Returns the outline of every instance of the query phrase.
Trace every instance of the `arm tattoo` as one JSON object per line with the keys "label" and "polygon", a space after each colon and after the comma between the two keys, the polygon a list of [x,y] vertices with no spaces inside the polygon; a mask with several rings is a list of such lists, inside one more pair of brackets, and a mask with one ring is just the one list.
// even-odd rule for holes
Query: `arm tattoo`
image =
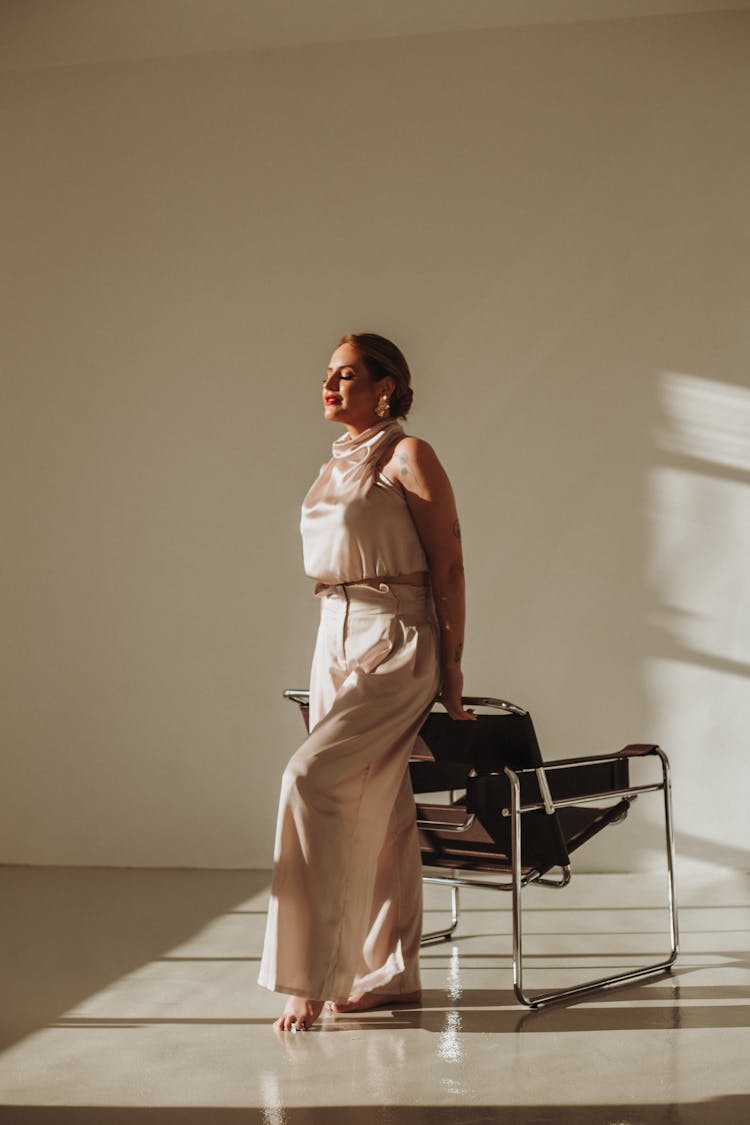
{"label": "arm tattoo", "polygon": [[408,455],[404,452],[397,452],[397,459],[401,462],[400,475],[403,477],[407,476],[410,472],[408,465]]}
{"label": "arm tattoo", "polygon": [[454,656],[454,663],[459,664],[461,660],[463,651],[463,642],[459,642],[456,648]]}
{"label": "arm tattoo", "polygon": [[454,537],[460,540],[461,538],[461,533],[459,520],[456,518],[453,523],[452,528],[452,533]]}

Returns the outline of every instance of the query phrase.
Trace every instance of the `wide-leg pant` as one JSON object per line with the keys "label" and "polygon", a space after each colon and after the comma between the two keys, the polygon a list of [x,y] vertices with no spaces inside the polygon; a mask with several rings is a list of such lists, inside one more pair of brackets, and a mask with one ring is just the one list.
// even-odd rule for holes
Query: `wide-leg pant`
{"label": "wide-leg pant", "polygon": [[291,759],[283,775],[275,845],[275,862],[259,984],[274,991],[316,999],[346,1000],[353,990],[405,993],[419,989],[419,950],[422,916],[421,867],[414,803],[406,765],[419,729],[439,688],[438,631],[430,588],[381,584],[378,589],[363,585],[330,587],[321,595],[321,618],[311,672],[310,734]]}

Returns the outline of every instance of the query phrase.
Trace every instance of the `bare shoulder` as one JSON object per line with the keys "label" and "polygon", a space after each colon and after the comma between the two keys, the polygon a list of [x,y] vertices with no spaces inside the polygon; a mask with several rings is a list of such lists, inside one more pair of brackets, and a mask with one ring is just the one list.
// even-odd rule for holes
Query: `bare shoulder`
{"label": "bare shoulder", "polygon": [[385,475],[393,481],[397,481],[406,491],[431,491],[442,482],[445,472],[432,446],[421,438],[408,435],[402,438],[395,444],[388,462],[384,469]]}
{"label": "bare shoulder", "polygon": [[390,463],[398,468],[399,475],[403,475],[402,470],[411,471],[430,472],[435,466],[439,466],[439,461],[433,447],[427,442],[420,438],[410,435],[406,435],[396,443],[392,452]]}
{"label": "bare shoulder", "polygon": [[404,435],[395,445],[394,449],[403,455],[409,456],[415,459],[436,457],[434,450],[428,442],[418,437],[411,435]]}

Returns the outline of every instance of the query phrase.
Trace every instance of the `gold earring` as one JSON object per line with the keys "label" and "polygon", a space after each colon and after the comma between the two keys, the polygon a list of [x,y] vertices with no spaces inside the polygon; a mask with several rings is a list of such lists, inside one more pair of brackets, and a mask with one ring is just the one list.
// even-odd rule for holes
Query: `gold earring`
{"label": "gold earring", "polygon": [[375,410],[378,417],[382,419],[386,417],[390,412],[389,397],[384,391],[379,398]]}

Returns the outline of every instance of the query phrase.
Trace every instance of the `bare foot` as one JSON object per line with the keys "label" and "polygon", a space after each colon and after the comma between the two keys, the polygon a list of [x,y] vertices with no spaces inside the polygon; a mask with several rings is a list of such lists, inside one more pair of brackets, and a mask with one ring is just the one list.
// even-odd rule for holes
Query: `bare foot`
{"label": "bare foot", "polygon": [[346,1013],[364,1011],[385,1007],[393,1007],[411,1004],[420,1003],[422,996],[422,992],[418,990],[410,993],[386,994],[387,993],[365,992],[353,993],[345,1003],[328,1002],[327,1007],[330,1011],[337,1013]]}
{"label": "bare foot", "polygon": [[289,996],[283,1014],[273,1025],[275,1031],[306,1031],[311,1028],[323,1009],[323,1001],[312,1000],[296,996]]}

